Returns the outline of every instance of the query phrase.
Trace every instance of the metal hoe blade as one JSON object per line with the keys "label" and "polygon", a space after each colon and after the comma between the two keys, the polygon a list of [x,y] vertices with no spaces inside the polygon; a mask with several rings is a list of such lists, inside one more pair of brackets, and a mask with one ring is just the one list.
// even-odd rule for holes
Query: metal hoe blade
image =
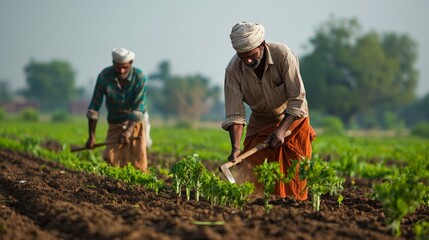
{"label": "metal hoe blade", "polygon": [[[229,182],[234,183],[236,182],[230,170],[230,168],[240,163],[246,158],[260,150],[265,148],[268,147],[268,143],[264,142],[263,142],[254,147],[241,155],[234,160],[234,162],[230,161],[224,164],[219,166],[219,171],[222,172]],[[287,130],[286,134],[285,132],[285,137],[289,136],[291,134],[291,130]]]}
{"label": "metal hoe blade", "polygon": [[229,166],[227,165],[231,165],[227,163],[225,164],[224,164],[220,166],[219,165],[219,170],[223,173],[229,182],[234,183],[235,183],[235,180],[230,170],[229,171]]}

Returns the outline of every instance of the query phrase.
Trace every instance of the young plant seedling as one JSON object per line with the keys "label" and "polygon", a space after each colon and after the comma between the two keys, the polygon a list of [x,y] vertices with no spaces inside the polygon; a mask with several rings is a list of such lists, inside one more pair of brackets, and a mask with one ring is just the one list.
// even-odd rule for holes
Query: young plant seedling
{"label": "young plant seedling", "polygon": [[267,213],[271,210],[273,206],[269,203],[269,199],[274,190],[275,185],[279,183],[280,181],[284,180],[284,174],[281,172],[280,167],[280,163],[278,162],[267,162],[267,159],[265,159],[264,163],[255,167],[254,171],[257,177],[259,183],[261,183],[264,187],[264,204],[265,212]]}

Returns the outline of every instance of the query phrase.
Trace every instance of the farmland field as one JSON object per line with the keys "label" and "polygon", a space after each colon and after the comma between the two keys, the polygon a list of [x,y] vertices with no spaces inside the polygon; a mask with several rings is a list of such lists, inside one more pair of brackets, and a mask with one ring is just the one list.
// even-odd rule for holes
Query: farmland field
{"label": "farmland field", "polygon": [[[343,180],[343,189],[337,194],[321,194],[320,210],[316,212],[310,199],[303,202],[271,198],[272,209],[267,213],[263,199],[250,196],[243,206],[214,204],[202,196],[197,202],[194,191],[189,201],[184,194],[178,195],[172,186],[170,170],[181,159],[196,153],[208,171],[216,172],[216,167],[225,160],[229,152],[229,138],[227,133],[219,128],[215,129],[203,128],[195,130],[180,128],[154,126],[151,133],[154,144],[149,150],[149,165],[153,167],[159,181],[165,184],[160,187],[145,185],[132,169],[126,168],[119,170],[108,166],[100,160],[99,150],[70,153],[70,147],[83,145],[87,136],[86,121],[73,121],[64,123],[30,122],[2,120],[0,131],[0,239],[263,239],[427,239],[429,235],[428,178],[429,174],[429,141],[408,137],[395,138],[328,136],[319,135],[314,142],[314,161],[324,164]],[[102,142],[106,126],[100,123],[97,129],[97,139]],[[399,232],[393,227],[399,226]]]}

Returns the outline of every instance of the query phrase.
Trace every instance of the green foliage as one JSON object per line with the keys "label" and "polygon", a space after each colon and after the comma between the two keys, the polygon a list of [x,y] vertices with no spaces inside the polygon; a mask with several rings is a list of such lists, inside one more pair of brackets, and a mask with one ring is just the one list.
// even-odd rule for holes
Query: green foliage
{"label": "green foliage", "polygon": [[356,19],[338,19],[332,18],[322,24],[310,41],[313,50],[302,58],[301,69],[302,75],[305,80],[310,108],[332,115],[339,116],[347,125],[356,115],[368,113],[377,107],[386,106],[393,108],[401,107],[411,102],[415,97],[414,93],[417,82],[417,78],[415,66],[417,50],[415,41],[406,35],[399,35],[391,33],[382,35],[372,31],[367,33],[362,32],[360,25]]}
{"label": "green foliage", "polygon": [[422,122],[418,124],[411,130],[411,135],[424,138],[429,138],[429,122]]}
{"label": "green foliage", "polygon": [[395,130],[398,132],[402,131],[404,128],[404,121],[400,119],[398,115],[392,112],[388,111],[383,114],[383,125],[384,129],[391,130]]}
{"label": "green foliage", "polygon": [[428,239],[429,235],[429,221],[423,221],[418,223],[417,223],[414,228],[414,231],[416,235],[416,239],[419,240],[424,240]]}
{"label": "green foliage", "polygon": [[33,122],[37,122],[39,119],[39,115],[38,111],[32,108],[26,108],[20,112],[20,118],[23,120]]}
{"label": "green foliage", "polygon": [[0,108],[0,120],[3,120],[4,119],[6,115],[6,111],[2,108]]}
{"label": "green foliage", "polygon": [[408,106],[400,113],[400,117],[405,120],[407,125],[411,125],[412,126],[418,124],[418,123],[428,121],[429,117],[429,108],[426,106],[429,106],[429,93],[427,93],[423,98],[419,99],[415,102],[412,104]]}
{"label": "green foliage", "polygon": [[53,113],[51,117],[51,121],[54,122],[65,122],[69,120],[70,116],[66,112],[62,111],[58,111],[54,113]]}
{"label": "green foliage", "polygon": [[223,206],[232,205],[238,207],[242,207],[247,203],[249,196],[254,190],[254,185],[250,183],[238,184],[233,184],[229,182],[221,180],[218,176],[212,173],[208,172],[209,173],[203,176],[202,187],[202,196],[213,205]]}
{"label": "green foliage", "polygon": [[176,122],[175,126],[176,128],[180,128],[191,129],[192,128],[192,124],[191,122],[182,120],[183,121],[180,121]]}
{"label": "green foliage", "polygon": [[24,151],[22,145],[20,143],[7,138],[0,137],[0,147],[3,148],[9,149],[13,149],[21,151]]}
{"label": "green foliage", "polygon": [[332,116],[327,116],[329,117],[324,117],[321,123],[321,127],[323,128],[323,134],[340,135],[344,135],[345,133],[344,126],[342,121],[340,118]]}
{"label": "green foliage", "polygon": [[238,207],[242,207],[247,202],[248,196],[252,193],[254,188],[253,184],[245,184],[239,185],[223,181],[217,176],[209,172],[200,161],[198,155],[194,154],[184,158],[177,162],[175,164],[172,168],[171,172],[173,176],[173,187],[178,195],[181,196],[182,188],[185,188],[186,192],[186,197],[189,202],[190,199],[191,191],[195,191],[195,200],[199,201],[200,194],[208,201],[210,201],[212,205],[221,205],[219,206],[233,205]]}
{"label": "green foliage", "polygon": [[207,174],[206,169],[199,158],[197,154],[186,157],[179,161],[173,166],[171,170],[171,174],[173,174],[173,185],[176,192],[179,196],[181,195],[182,187],[184,187],[186,191],[186,196],[188,201],[190,200],[190,196],[191,190],[195,190],[195,199],[199,202],[200,190],[203,176]]}
{"label": "green foliage", "polygon": [[299,161],[294,161],[288,172],[288,176],[293,176],[297,163],[299,166],[299,178],[303,180],[307,180],[307,184],[306,188],[310,190],[309,191],[311,195],[311,199],[313,206],[316,211],[319,211],[320,207],[320,199],[323,194],[339,195],[339,200],[342,196],[338,194],[343,188],[344,179],[337,176],[337,174],[335,170],[320,158],[316,156],[311,160],[303,159]]}
{"label": "green foliage", "polygon": [[123,181],[129,184],[140,184],[149,189],[153,190],[157,193],[166,184],[161,180],[157,179],[156,173],[156,169],[150,168],[149,173],[144,173],[130,165],[120,168],[111,166],[101,160],[101,156],[95,152],[89,151],[83,151],[75,154],[70,152],[65,147],[65,151],[53,152],[43,148],[40,145],[41,142],[39,138],[33,137],[25,137],[16,144],[11,141],[0,137],[0,147],[4,147],[29,152],[36,156],[58,162],[68,168],[80,171],[90,172]]}
{"label": "green foliage", "polygon": [[152,96],[151,100],[153,107],[154,111],[158,111],[166,117],[173,117],[182,121],[193,123],[201,119],[202,115],[209,112],[209,110],[219,102],[221,89],[217,86],[211,87],[207,78],[198,74],[190,76],[176,76],[170,74],[170,64],[167,62],[162,62],[159,66],[159,71],[150,78],[158,80],[162,83],[162,86],[155,88],[148,88],[148,94]]}
{"label": "green foliage", "polygon": [[173,177],[173,188],[180,197],[183,187],[186,191],[186,198],[189,202],[192,189],[195,193],[195,200],[199,201],[200,194],[212,204],[224,206],[228,204],[241,207],[247,202],[248,197],[253,191],[253,184],[244,184],[240,185],[222,181],[219,177],[208,171],[201,162],[197,154],[188,156],[175,163],[171,170]]}
{"label": "green foliage", "polygon": [[401,219],[409,213],[414,212],[415,210],[420,204],[424,198],[429,192],[427,186],[419,180],[419,176],[410,172],[392,176],[390,180],[376,185],[374,186],[374,190],[377,197],[383,204],[383,208],[387,218],[387,222],[390,226],[394,235],[399,236],[401,235],[400,225]]}
{"label": "green foliage", "polygon": [[123,181],[129,184],[139,184],[144,186],[147,188],[155,191],[157,194],[161,188],[165,185],[163,181],[157,178],[157,171],[153,168],[149,168],[148,173],[143,173],[139,170],[133,167],[130,162],[127,166],[121,168],[115,167],[107,166],[107,164],[103,165],[98,170],[101,174],[114,179],[118,179]]}
{"label": "green foliage", "polygon": [[25,151],[28,152],[29,152],[37,156],[40,152],[42,150],[39,144],[40,144],[40,139],[31,137],[26,137],[28,138],[24,138],[21,143],[22,143],[23,146]]}
{"label": "green foliage", "polygon": [[370,179],[381,179],[393,173],[394,169],[392,169],[386,166],[384,160],[377,163],[369,163],[364,160],[357,152],[344,152],[342,156],[335,160],[330,163],[330,166],[336,170],[339,174],[343,176],[356,177],[362,177]]}
{"label": "green foliage", "polygon": [[152,138],[157,141],[151,148],[151,152],[156,153],[160,153],[166,155],[170,155],[177,156],[178,159],[194,154],[196,149],[198,149],[198,155],[202,160],[217,161],[219,162],[224,160],[226,155],[228,156],[230,149],[229,136],[223,131],[219,129],[194,129],[190,128],[156,127],[152,127],[151,132]]}
{"label": "green foliage", "polygon": [[73,96],[75,83],[75,73],[70,64],[66,61],[54,60],[48,63],[38,62],[31,60],[25,68],[26,78],[29,88],[25,91],[25,95],[31,99],[34,99],[38,101],[43,111],[48,111],[64,109]]}
{"label": "green foliage", "polygon": [[[333,135],[325,135],[312,144],[314,152],[320,154],[313,156],[314,165],[320,165],[310,167],[309,162],[301,163],[299,169],[311,172],[307,174],[307,186],[312,197],[317,195],[312,193],[312,188],[319,189],[311,183],[322,184],[330,181],[322,180],[329,176],[333,176],[335,171],[342,175],[375,179],[389,186],[385,193],[393,192],[400,193],[395,187],[402,186],[408,196],[404,201],[415,200],[425,207],[429,206],[429,186],[426,186],[429,181],[429,153],[427,149],[429,140],[407,136],[401,138],[369,137],[352,137]],[[139,180],[141,176],[129,176],[135,174],[145,176],[140,172],[128,167],[122,168],[115,168],[110,166],[103,161],[99,151],[83,151],[71,154],[68,149],[71,144],[84,143],[87,136],[86,119],[72,120],[66,123],[58,122],[29,122],[18,119],[5,119],[0,121],[0,148],[7,148],[22,151],[27,151],[45,159],[55,161],[70,169],[89,172],[128,182],[141,182],[150,186],[154,191],[160,191],[164,188],[159,186],[163,182],[153,177],[147,177],[148,180]],[[151,148],[152,153],[170,156],[174,159],[191,154],[198,148],[200,160],[206,160],[222,162],[229,153],[230,145],[228,136],[219,129],[183,129],[152,127],[152,137],[158,143]],[[238,185],[223,181],[214,173],[203,170],[206,174],[201,177],[200,199],[208,201],[214,205],[224,206],[229,205],[241,207],[247,203],[249,194],[253,193],[253,185],[249,184]],[[41,147],[41,139],[52,139],[60,142],[63,146],[64,151],[53,152]],[[385,202],[380,200],[386,212],[385,216],[392,216],[396,210],[387,210],[391,208],[398,208],[402,203],[394,204],[394,200]],[[106,123],[101,122],[97,128],[97,139],[103,139],[107,127]],[[399,173],[404,174],[408,177],[412,176],[410,181],[401,180]],[[343,196],[339,195],[337,202],[341,203]],[[329,161],[321,163],[321,156]],[[317,199],[311,199],[317,207]],[[413,212],[415,208],[409,208],[409,213]],[[319,199],[323,201],[323,193]],[[386,200],[394,198],[386,196]],[[151,174],[157,171],[151,170]]]}
{"label": "green foliage", "polygon": [[279,183],[280,181],[284,180],[284,175],[281,171],[279,162],[270,162],[270,163],[265,160],[263,164],[259,165],[254,168],[255,175],[256,175],[259,183],[261,183],[264,187],[264,202],[265,212],[267,213],[271,210],[272,206],[269,202],[269,198],[273,192],[274,190],[275,185]]}

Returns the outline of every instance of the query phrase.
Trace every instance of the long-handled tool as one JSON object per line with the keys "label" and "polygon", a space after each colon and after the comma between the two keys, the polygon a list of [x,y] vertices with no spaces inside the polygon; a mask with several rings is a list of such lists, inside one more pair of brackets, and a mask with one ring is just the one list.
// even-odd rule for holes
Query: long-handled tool
{"label": "long-handled tool", "polygon": [[[92,148],[84,147],[71,148],[71,150],[69,151],[73,152],[80,151],[84,150],[91,149],[99,147],[108,145],[117,143],[119,141],[115,140],[110,140],[112,141],[108,141],[99,143],[95,143]],[[130,138],[130,140],[134,140],[141,139],[141,137],[134,137]]]}
{"label": "long-handled tool", "polygon": [[[265,143],[261,143],[242,154],[236,158],[234,162],[230,161],[226,163],[219,166],[219,171],[223,173],[230,183],[235,183],[235,180],[230,170],[230,168],[240,163],[246,158],[259,151],[267,147],[268,147],[268,143],[263,142]],[[292,131],[288,130],[285,135],[285,137],[290,136],[291,132]]]}

